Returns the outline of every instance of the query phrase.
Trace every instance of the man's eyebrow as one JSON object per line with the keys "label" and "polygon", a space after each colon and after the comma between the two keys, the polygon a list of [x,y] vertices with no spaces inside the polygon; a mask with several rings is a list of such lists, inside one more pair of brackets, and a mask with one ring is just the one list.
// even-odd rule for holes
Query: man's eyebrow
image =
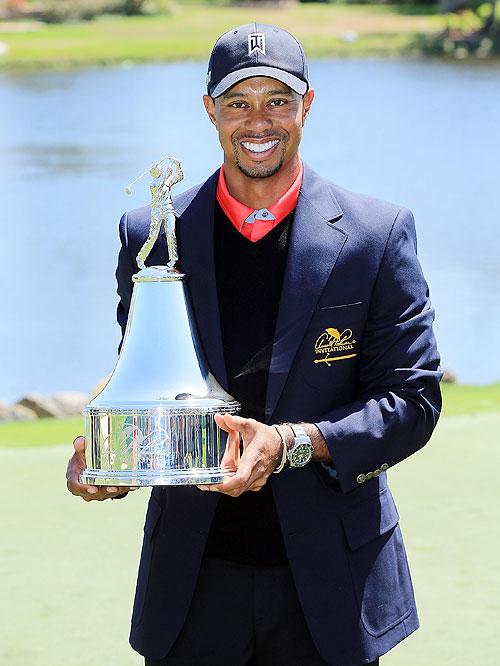
{"label": "man's eyebrow", "polygon": [[[294,92],[291,90],[276,89],[274,90],[266,91],[265,95],[266,94],[270,96],[274,96],[278,95],[292,97]],[[223,93],[221,97],[224,99],[242,98],[247,97],[250,93],[227,92],[229,93]]]}
{"label": "man's eyebrow", "polygon": [[243,97],[247,96],[243,93],[227,92],[229,93],[223,93],[221,97],[224,99],[228,99],[238,97]]}
{"label": "man's eyebrow", "polygon": [[293,96],[293,91],[290,89],[285,90],[281,89],[275,89],[277,90],[272,90],[267,93],[270,95],[276,96],[275,95]]}

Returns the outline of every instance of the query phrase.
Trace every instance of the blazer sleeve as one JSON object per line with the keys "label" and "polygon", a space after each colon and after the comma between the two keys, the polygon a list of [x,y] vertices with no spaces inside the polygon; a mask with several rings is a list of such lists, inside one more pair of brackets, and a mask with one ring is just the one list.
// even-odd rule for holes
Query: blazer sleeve
{"label": "blazer sleeve", "polygon": [[133,288],[132,275],[138,271],[137,265],[131,256],[128,243],[128,216],[126,212],[122,217],[119,224],[119,233],[121,245],[118,257],[118,262],[116,271],[117,291],[119,298],[119,302],[117,308],[117,320],[121,328],[122,336],[118,350],[120,352],[126,327],[132,294]]}
{"label": "blazer sleeve", "polygon": [[439,416],[441,407],[439,356],[432,328],[435,313],[430,303],[429,292],[417,255],[416,231],[412,212],[401,208],[394,221],[387,242],[372,295],[368,317],[360,351],[359,386],[355,401],[337,408],[319,418],[315,424],[325,438],[342,492],[351,491],[366,480],[366,473],[378,475],[423,447],[430,438]]}

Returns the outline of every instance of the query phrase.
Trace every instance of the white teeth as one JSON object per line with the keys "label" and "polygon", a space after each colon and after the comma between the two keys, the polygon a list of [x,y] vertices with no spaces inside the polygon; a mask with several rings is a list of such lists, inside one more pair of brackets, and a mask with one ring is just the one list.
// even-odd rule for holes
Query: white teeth
{"label": "white teeth", "polygon": [[279,140],[274,140],[261,144],[246,142],[242,142],[242,144],[248,151],[259,153],[264,152],[268,150],[277,144]]}

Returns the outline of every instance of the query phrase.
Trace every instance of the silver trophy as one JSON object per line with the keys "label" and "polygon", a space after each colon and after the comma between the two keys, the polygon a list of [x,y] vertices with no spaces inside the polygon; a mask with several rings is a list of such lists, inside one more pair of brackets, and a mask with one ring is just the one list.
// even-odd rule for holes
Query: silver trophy
{"label": "silver trophy", "polygon": [[[152,198],[150,232],[137,257],[139,272],[133,276],[134,285],[128,320],[121,351],[112,375],[103,389],[84,410],[87,442],[87,468],[81,476],[82,483],[95,485],[132,486],[203,484],[217,483],[235,471],[238,452],[229,450],[228,435],[215,424],[214,413],[238,413],[241,407],[220,385],[208,369],[189,310],[187,291],[188,277],[176,268],[178,258],[175,230],[175,214],[171,197],[171,188],[183,178],[180,161],[166,156],[148,170],[154,181],[150,186]],[[160,232],[165,224],[169,260],[166,266],[146,266],[145,262]],[[130,194],[132,185],[149,172],[145,172],[125,189]]]}

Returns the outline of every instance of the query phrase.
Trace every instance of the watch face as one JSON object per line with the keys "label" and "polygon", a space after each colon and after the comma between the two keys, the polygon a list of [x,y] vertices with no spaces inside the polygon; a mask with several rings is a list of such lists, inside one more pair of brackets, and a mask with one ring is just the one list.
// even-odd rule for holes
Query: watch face
{"label": "watch face", "polygon": [[292,467],[300,467],[305,465],[311,460],[312,454],[311,445],[308,443],[303,443],[295,446],[291,452],[290,463]]}

